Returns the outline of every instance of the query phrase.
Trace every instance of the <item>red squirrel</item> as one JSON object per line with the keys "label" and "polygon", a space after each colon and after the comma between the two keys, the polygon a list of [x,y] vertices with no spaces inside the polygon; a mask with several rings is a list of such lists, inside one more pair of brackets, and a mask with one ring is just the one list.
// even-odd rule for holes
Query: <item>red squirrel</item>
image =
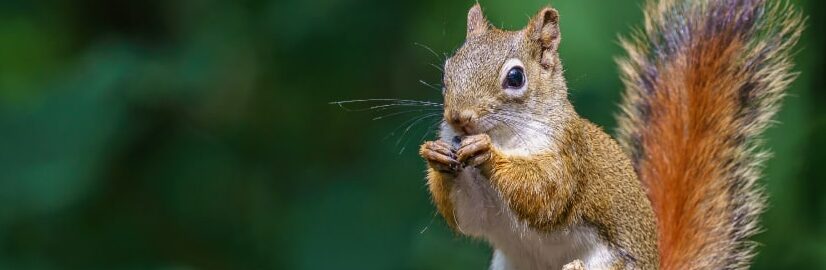
{"label": "red squirrel", "polygon": [[468,11],[466,40],[461,48],[444,63],[444,120],[438,140],[423,143],[419,153],[428,163],[427,182],[434,203],[446,222],[459,233],[484,240],[495,249],[490,269],[746,269],[755,248],[749,240],[757,228],[757,218],[765,203],[755,183],[764,154],[757,150],[759,134],[767,127],[793,77],[790,51],[803,29],[800,13],[779,1],[755,0],[664,0],[647,2],[645,28],[621,42],[629,54],[619,62],[626,86],[617,141],[597,126],[578,115],[571,104],[558,50],[561,39],[559,13],[551,7],[542,8],[521,31],[503,31],[488,24],[478,3]]}

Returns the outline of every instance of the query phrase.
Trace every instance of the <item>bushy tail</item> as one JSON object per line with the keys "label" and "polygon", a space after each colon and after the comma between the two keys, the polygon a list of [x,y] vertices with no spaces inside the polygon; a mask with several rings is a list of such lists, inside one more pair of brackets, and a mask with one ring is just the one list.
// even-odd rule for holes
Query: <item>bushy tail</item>
{"label": "bushy tail", "polygon": [[748,240],[758,229],[758,216],[764,208],[764,199],[756,182],[760,174],[760,165],[768,155],[760,150],[759,134],[767,127],[776,111],[786,88],[794,78],[790,53],[802,30],[802,16],[782,0],[652,0],[647,3],[644,29],[622,42],[629,54],[627,58],[619,60],[626,88],[622,113],[619,117],[619,139],[632,158],[637,172],[647,190],[658,218],[661,269],[745,269],[754,255],[754,244]]}

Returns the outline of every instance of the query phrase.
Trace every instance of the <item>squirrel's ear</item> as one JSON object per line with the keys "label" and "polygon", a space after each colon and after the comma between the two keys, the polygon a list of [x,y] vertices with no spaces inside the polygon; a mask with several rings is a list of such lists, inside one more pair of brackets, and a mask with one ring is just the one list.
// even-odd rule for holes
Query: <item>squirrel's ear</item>
{"label": "squirrel's ear", "polygon": [[540,43],[544,49],[556,49],[558,45],[560,37],[559,24],[559,17],[558,12],[554,9],[549,7],[545,7],[536,15],[532,18],[527,28],[527,33],[531,39]]}
{"label": "squirrel's ear", "polygon": [[550,64],[545,61],[549,61],[548,56],[545,52],[555,52],[558,48],[560,40],[559,17],[557,10],[549,7],[545,7],[535,16],[531,20],[526,29],[526,33],[531,40],[538,43],[542,49],[542,59],[543,65]]}
{"label": "squirrel's ear", "polygon": [[480,6],[478,2],[468,11],[467,24],[467,32],[466,37],[469,38],[473,36],[477,36],[483,34],[488,30],[489,24],[483,14]]}

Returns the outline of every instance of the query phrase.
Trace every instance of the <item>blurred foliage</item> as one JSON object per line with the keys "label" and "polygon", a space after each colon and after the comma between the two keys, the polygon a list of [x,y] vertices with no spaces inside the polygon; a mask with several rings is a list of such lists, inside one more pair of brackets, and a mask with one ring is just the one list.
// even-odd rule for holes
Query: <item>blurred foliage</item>
{"label": "blurred foliage", "polygon": [[[424,165],[412,150],[427,134],[427,124],[419,125],[403,136],[395,128],[414,115],[405,114],[373,122],[371,113],[349,112],[330,105],[328,101],[367,98],[401,98],[439,101],[439,94],[418,82],[439,82],[441,73],[432,67],[462,43],[466,11],[473,1],[288,0],[276,1],[102,1],[5,1],[0,4],[0,269],[485,269],[491,253],[483,243],[454,236],[435,213],[423,182]],[[823,17],[813,16],[797,57],[801,75],[792,88],[776,125],[766,136],[774,157],[767,164],[764,182],[772,204],[764,216],[765,232],[755,239],[762,243],[754,269],[826,269],[826,154],[826,112],[823,75]],[[622,54],[615,37],[641,23],[641,1],[554,0],[562,15],[563,41],[561,50],[577,111],[610,130],[621,88],[613,58]],[[487,1],[480,1],[495,25],[518,29],[547,1]],[[793,1],[810,14],[823,10],[822,1]]]}

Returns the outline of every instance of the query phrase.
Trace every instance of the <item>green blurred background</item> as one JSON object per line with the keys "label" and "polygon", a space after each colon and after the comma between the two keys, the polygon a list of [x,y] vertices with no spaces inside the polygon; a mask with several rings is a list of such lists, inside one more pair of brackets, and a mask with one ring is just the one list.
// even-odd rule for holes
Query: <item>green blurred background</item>
{"label": "green blurred background", "polygon": [[[466,11],[473,1],[295,0],[269,1],[106,1],[102,0],[44,1],[0,0],[0,269],[485,269],[491,253],[483,243],[455,236],[435,214],[423,182],[424,165],[414,152],[431,122],[424,121],[402,136],[398,126],[420,113],[407,113],[372,122],[378,112],[349,112],[327,103],[331,101],[368,98],[398,98],[440,101],[440,94],[419,82],[439,83],[441,74],[434,66],[463,42]],[[792,1],[812,16],[796,57],[801,76],[794,84],[775,125],[767,133],[767,144],[774,152],[762,181],[772,199],[764,219],[765,231],[755,239],[762,243],[754,269],[826,269],[826,106],[823,76],[823,1]],[[641,22],[641,1],[557,0],[552,3],[561,11],[563,35],[561,50],[575,105],[580,113],[612,131],[621,87],[613,57],[623,55],[616,38]],[[481,1],[488,17],[497,26],[517,30],[547,1],[486,1]]]}

